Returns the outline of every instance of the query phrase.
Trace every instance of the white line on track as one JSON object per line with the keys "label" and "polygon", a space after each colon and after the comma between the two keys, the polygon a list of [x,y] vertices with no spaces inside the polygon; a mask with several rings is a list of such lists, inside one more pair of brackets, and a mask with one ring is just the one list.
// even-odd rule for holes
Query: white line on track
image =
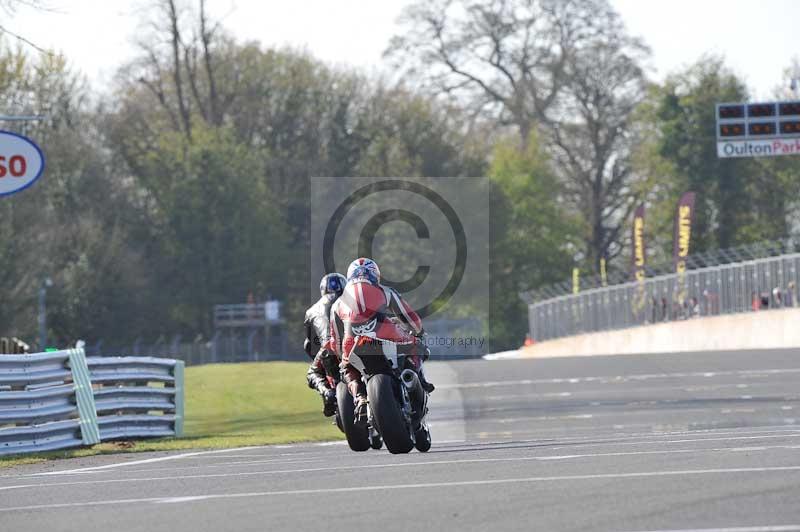
{"label": "white line on track", "polygon": [[645,532],[795,532],[800,531],[800,524],[794,525],[777,525],[755,526],[720,528],[688,529],[657,530],[647,531]]}
{"label": "white line on track", "polygon": [[134,465],[160,462],[198,456],[231,452],[240,451],[247,449],[257,449],[260,447],[238,447],[235,448],[205,451],[198,451],[139,460],[121,462],[100,466],[96,466],[67,470],[54,471],[35,474],[31,476],[47,476],[65,474],[70,474],[92,472]]}
{"label": "white line on track", "polygon": [[308,495],[415,489],[461,487],[548,482],[579,481],[650,478],[657,477],[758,473],[789,472],[800,472],[800,466],[773,467],[659,471],[643,472],[531,477],[519,478],[425,483],[386,485],[358,486],[354,487],[307,489],[239,493],[227,493],[180,497],[164,497],[61,503],[35,505],[0,508],[0,512],[24,511],[123,504],[186,502],[241,498],[264,497],[288,495]]}
{"label": "white line on track", "polygon": [[[234,467],[250,466],[260,464],[270,464],[275,465],[304,463],[305,464],[319,462],[323,462],[324,458],[303,458],[301,459],[288,459],[240,461],[199,464],[180,467],[172,467],[136,469],[124,470],[125,473],[161,472],[170,471],[193,470],[209,468]],[[79,472],[74,475],[81,475]]]}
{"label": "white line on track", "polygon": [[[532,443],[569,446],[584,445],[601,445],[623,443],[634,440],[641,440],[645,438],[651,438],[653,443],[658,443],[660,438],[670,438],[695,436],[694,442],[709,439],[704,436],[711,436],[715,437],[726,436],[785,435],[792,437],[800,434],[800,428],[775,425],[758,430],[745,430],[741,428],[726,430],[722,429],[674,430],[633,432],[622,434],[612,433],[566,436],[560,439],[552,438],[548,439],[544,438],[517,440],[513,443]],[[474,442],[475,445],[486,445],[486,442]],[[587,430],[596,430],[596,427],[586,427]],[[519,434],[523,432],[538,432],[534,431],[515,432],[514,434]],[[649,423],[641,426],[652,427]]]}
{"label": "white line on track", "polygon": [[[764,430],[724,430],[718,429],[696,430],[678,430],[659,432],[650,431],[620,435],[606,435],[567,436],[560,441],[553,439],[542,439],[518,440],[513,443],[548,444],[550,449],[571,448],[583,446],[639,445],[668,443],[677,443],[787,437],[787,438],[800,437],[800,429],[777,425],[772,427],[764,427]],[[313,449],[306,445],[296,445],[297,451],[289,453],[227,455],[223,458],[254,458],[276,456],[294,457],[302,461],[307,458],[315,460],[332,456],[330,454],[308,453]],[[25,478],[60,475],[69,476],[77,476],[89,473],[114,472],[104,465],[105,469],[86,468],[11,476],[0,476],[0,480],[7,478]],[[241,450],[263,450],[276,449],[275,445],[179,454],[168,457],[159,457],[158,460],[186,458],[214,458],[219,454]],[[452,440],[440,441],[436,439],[436,445],[455,444],[463,444],[475,446],[485,446],[493,443],[508,445],[508,441],[487,442],[483,441],[468,442],[464,440]],[[153,459],[121,462],[114,466],[129,466],[152,463]],[[133,469],[128,472],[164,471],[184,468],[151,468],[149,469]],[[688,437],[696,436],[690,439],[664,440],[660,438]],[[499,434],[488,431],[487,436]],[[225,465],[231,462],[224,462],[216,465]],[[526,431],[513,433],[522,434]],[[540,430],[527,432],[542,432]]]}
{"label": "white line on track", "polygon": [[[626,394],[645,393],[651,396],[658,392],[671,392],[678,391],[690,394],[702,392],[713,392],[732,388],[737,389],[767,386],[774,387],[774,383],[761,382],[749,384],[734,383],[728,384],[715,384],[688,386],[684,384],[677,384],[673,386],[664,386],[629,388],[624,389]],[[482,396],[478,398],[483,401],[507,401],[511,399],[532,399],[567,397],[579,397],[585,395],[595,396],[602,393],[613,394],[618,394],[620,390],[604,389],[596,389],[576,390],[568,392],[552,392],[511,394]],[[676,397],[672,394],[669,398],[654,399],[653,402],[677,402],[684,401],[686,397]],[[795,383],[786,382],[786,386],[792,386],[793,391]],[[742,396],[741,399],[752,399],[753,396]],[[599,406],[603,402],[598,402],[592,406]],[[637,401],[632,398],[630,402]]]}
{"label": "white line on track", "polygon": [[[621,446],[642,445],[653,445],[698,442],[711,441],[727,441],[760,439],[781,438],[795,438],[800,437],[800,434],[790,433],[788,434],[770,434],[755,436],[738,436],[724,437],[690,438],[662,440],[655,439],[635,441],[620,441],[620,439],[590,439],[586,442],[574,441],[572,438],[566,437],[563,442],[551,443],[559,448],[583,446],[587,447],[617,445]],[[483,432],[485,438],[507,434],[504,432]],[[526,433],[531,433],[542,432],[541,428],[539,431],[515,431],[512,435],[518,435]],[[509,442],[498,441],[497,444],[507,443]],[[537,440],[524,440],[533,443]],[[591,430],[593,427],[586,427],[586,430]],[[490,442],[483,441],[482,444],[485,445]]]}
{"label": "white line on track", "polygon": [[[595,435],[581,435],[545,438],[519,438],[525,434],[532,433],[540,435],[545,430],[564,430],[555,429],[520,430],[513,432],[514,440],[501,439],[488,441],[484,440],[475,441],[471,444],[480,446],[493,445],[502,446],[494,450],[499,450],[517,444],[531,444],[535,446],[546,446],[550,449],[556,449],[582,447],[601,447],[619,445],[654,445],[692,442],[697,443],[705,441],[721,441],[745,439],[778,438],[782,437],[791,438],[800,437],[796,428],[785,429],[736,431],[724,431],[719,429],[659,432],[648,431],[623,435],[615,433],[606,433]],[[506,432],[483,432],[483,438],[489,438],[506,434]],[[597,430],[596,426],[581,427],[587,431]],[[662,439],[683,437],[683,439]],[[651,427],[647,424],[642,424],[643,427]],[[734,435],[728,438],[719,436]]]}
{"label": "white line on track", "polygon": [[[201,474],[193,475],[174,475],[157,477],[135,478],[95,479],[91,480],[0,486],[0,492],[4,491],[29,488],[42,488],[87,485],[166,481],[182,481],[191,479],[228,478],[259,476],[278,474],[290,475],[294,474],[393,468],[420,467],[428,467],[440,465],[451,465],[484,463],[548,461],[593,458],[650,455],[717,453],[730,451],[741,452],[748,448],[738,447],[724,447],[708,449],[682,449],[618,452],[515,457],[442,460],[433,460],[410,462],[334,466],[310,468]],[[774,450],[798,450],[800,446],[760,446],[751,448],[753,451]],[[140,472],[133,470],[125,473],[135,473]]]}
{"label": "white line on track", "polygon": [[[633,417],[652,417],[652,412],[637,408],[642,402],[633,401],[618,406],[635,408],[634,410],[614,411],[600,411],[590,414],[545,415],[533,416],[497,417],[487,416],[480,421],[486,424],[503,424],[523,422],[558,421],[564,421],[597,418],[603,419],[625,417],[629,419]],[[505,406],[489,407],[479,409],[482,415],[506,412],[510,409]],[[753,413],[757,410],[753,408],[730,408],[728,409],[720,409],[720,414],[743,413]],[[701,413],[710,411],[708,407],[700,406],[696,407],[679,407],[680,413]],[[784,415],[778,404],[761,407],[759,411],[767,413],[774,410],[774,415]],[[677,403],[677,401],[658,401],[663,404]],[[515,406],[513,410],[522,410]]]}
{"label": "white line on track", "polygon": [[[136,465],[188,458],[193,457],[203,457],[210,455],[239,451],[273,449],[288,449],[297,447],[296,443],[287,445],[271,445],[249,446],[203,451],[196,451],[146,459],[122,462],[100,466],[96,466],[67,470],[53,471],[33,474],[28,476],[45,476],[89,473],[122,467]],[[339,441],[323,442],[311,444],[320,447],[342,445],[347,442],[343,440]]]}
{"label": "white line on track", "polygon": [[721,376],[739,376],[744,378],[763,377],[786,374],[795,374],[800,373],[800,368],[785,368],[783,369],[736,370],[709,372],[684,372],[649,374],[640,374],[609,376],[570,377],[542,379],[532,379],[497,381],[488,381],[468,383],[444,384],[436,386],[443,389],[462,388],[480,388],[540,384],[572,384],[589,383],[618,384],[633,381],[643,381],[657,379],[680,378],[707,378]]}
{"label": "white line on track", "polygon": [[174,504],[178,503],[191,502],[205,499],[207,496],[183,496],[179,497],[172,497],[160,499],[152,502],[159,504]]}
{"label": "white line on track", "polygon": [[[682,436],[697,436],[699,441],[701,436],[748,435],[771,434],[800,434],[800,428],[790,427],[782,425],[773,425],[771,426],[764,426],[757,429],[736,428],[722,429],[703,429],[693,430],[687,429],[679,430],[647,431],[635,433],[627,433],[620,435],[614,435],[615,440],[607,440],[610,442],[614,441],[639,439],[647,437],[660,438]],[[564,440],[569,443],[574,441],[589,440],[592,444],[598,441],[598,435],[580,436],[568,437]],[[608,434],[602,437],[608,437]]]}
{"label": "white line on track", "polygon": [[[227,459],[243,459],[274,458],[277,460],[281,460],[281,458],[275,458],[282,456],[298,456],[299,453],[268,453],[258,454],[255,453],[251,454],[245,454],[225,455],[224,458]],[[206,458],[214,460],[218,460],[220,458],[217,456],[204,456],[198,456],[195,458],[202,459]],[[288,460],[288,458],[283,458],[284,460]],[[321,454],[316,456],[322,456]]]}

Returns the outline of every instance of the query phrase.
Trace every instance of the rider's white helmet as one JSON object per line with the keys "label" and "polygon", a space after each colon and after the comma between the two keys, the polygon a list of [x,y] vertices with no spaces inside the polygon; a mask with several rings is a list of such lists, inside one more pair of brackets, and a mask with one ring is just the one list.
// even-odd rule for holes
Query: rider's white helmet
{"label": "rider's white helmet", "polygon": [[381,278],[380,270],[377,264],[371,259],[362,257],[353,261],[348,268],[347,273],[347,280],[350,281],[358,279],[366,279],[375,284],[379,283]]}

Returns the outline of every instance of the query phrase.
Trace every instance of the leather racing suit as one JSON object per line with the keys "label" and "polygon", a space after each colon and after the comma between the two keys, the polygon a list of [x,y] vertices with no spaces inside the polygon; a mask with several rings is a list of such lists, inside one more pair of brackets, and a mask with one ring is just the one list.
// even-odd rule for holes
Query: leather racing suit
{"label": "leather racing suit", "polygon": [[310,388],[318,391],[323,398],[324,406],[323,412],[325,416],[330,417],[335,413],[335,390],[330,386],[327,376],[336,377],[339,371],[337,356],[327,348],[329,341],[331,307],[337,299],[336,294],[324,294],[317,302],[306,311],[304,324],[305,332],[304,350],[312,360],[307,372],[307,383]]}
{"label": "leather racing suit", "polygon": [[433,386],[425,380],[422,371],[422,360],[427,357],[427,348],[419,341],[424,333],[421,319],[395,289],[364,279],[349,280],[342,296],[335,302],[331,310],[331,346],[340,357],[344,380],[353,397],[366,400],[366,390],[359,371],[350,364],[350,355],[356,346],[356,338],[360,331],[367,330],[374,333],[377,339],[393,341],[397,345],[398,353],[405,355],[406,365],[417,372],[423,385],[428,391],[432,391]]}

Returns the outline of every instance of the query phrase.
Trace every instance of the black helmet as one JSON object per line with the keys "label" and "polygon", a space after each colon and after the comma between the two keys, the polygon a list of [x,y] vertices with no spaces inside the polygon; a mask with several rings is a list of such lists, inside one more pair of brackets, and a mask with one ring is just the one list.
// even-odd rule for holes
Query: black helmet
{"label": "black helmet", "polygon": [[344,276],[338,273],[331,273],[326,275],[320,280],[320,295],[331,294],[335,294],[339,297],[343,292],[346,284],[346,280]]}

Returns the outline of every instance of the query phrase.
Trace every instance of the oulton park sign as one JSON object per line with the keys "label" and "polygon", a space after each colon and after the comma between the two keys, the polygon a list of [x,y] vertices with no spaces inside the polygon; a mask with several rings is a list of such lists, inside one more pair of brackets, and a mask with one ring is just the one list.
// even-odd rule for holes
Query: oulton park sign
{"label": "oulton park sign", "polygon": [[789,101],[787,102],[749,103],[721,103],[716,105],[716,132],[718,157],[723,158],[748,157],[765,157],[800,154],[800,101]]}
{"label": "oulton park sign", "polygon": [[763,140],[723,141],[717,143],[718,157],[722,158],[741,157],[764,157],[784,155],[800,154],[800,138],[792,139],[777,139]]}

